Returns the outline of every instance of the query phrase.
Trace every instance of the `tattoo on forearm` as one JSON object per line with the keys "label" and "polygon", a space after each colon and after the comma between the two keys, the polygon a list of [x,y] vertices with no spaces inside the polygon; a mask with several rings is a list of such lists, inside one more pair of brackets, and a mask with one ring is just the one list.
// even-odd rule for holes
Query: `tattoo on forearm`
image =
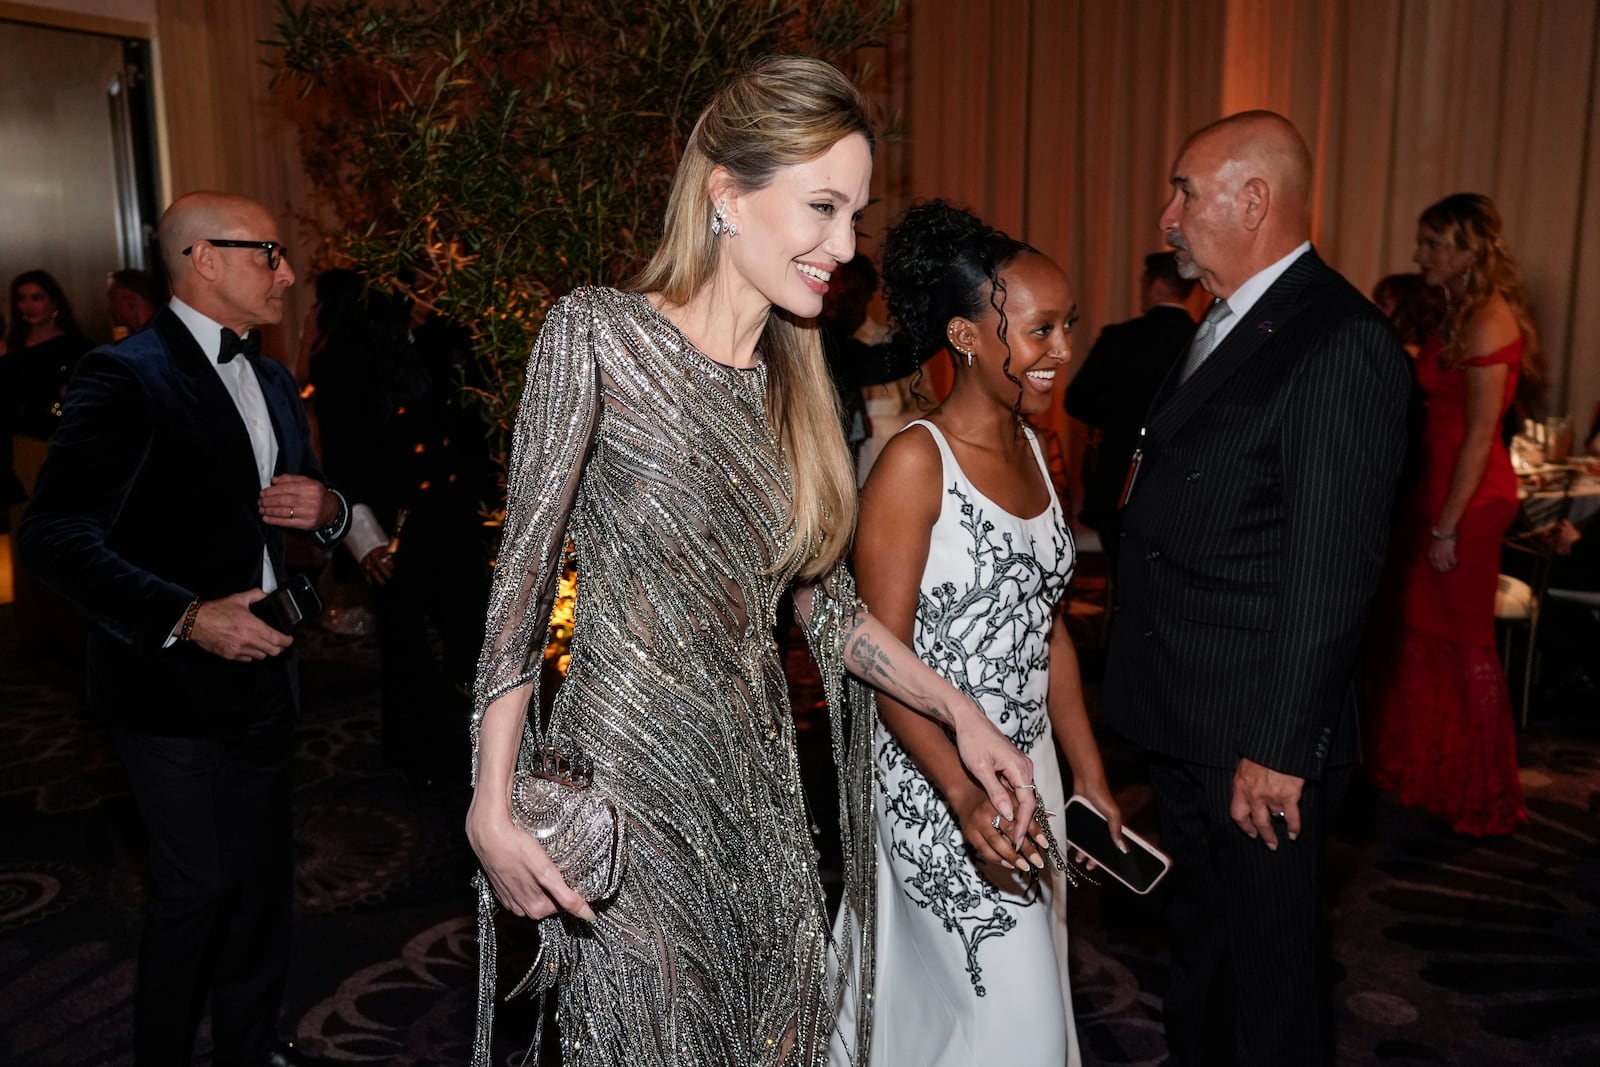
{"label": "tattoo on forearm", "polygon": [[872,637],[858,628],[852,635],[848,644],[849,660],[854,673],[863,681],[894,696],[900,696],[895,690],[913,698],[908,702],[919,707],[930,718],[942,725],[951,726],[951,719],[947,712],[928,699],[915,699],[924,695],[913,691],[904,679],[899,678],[889,652],[878,645]]}
{"label": "tattoo on forearm", "polygon": [[890,659],[887,651],[878,646],[872,638],[858,629],[852,637],[850,643],[850,654],[858,677],[872,685],[881,687],[891,682],[894,676]]}
{"label": "tattoo on forearm", "polygon": [[849,615],[845,629],[846,635],[845,639],[847,644],[861,633],[871,617],[862,605]]}

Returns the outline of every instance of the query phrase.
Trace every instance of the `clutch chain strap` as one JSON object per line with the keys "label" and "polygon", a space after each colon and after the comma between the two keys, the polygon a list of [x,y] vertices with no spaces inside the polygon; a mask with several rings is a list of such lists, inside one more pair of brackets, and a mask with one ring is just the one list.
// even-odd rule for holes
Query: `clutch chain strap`
{"label": "clutch chain strap", "polygon": [[1046,852],[1049,862],[1062,872],[1070,887],[1077,888],[1081,882],[1099,886],[1100,882],[1085,869],[1067,858],[1060,847],[1049,821],[1056,814],[1047,810],[1037,785],[1030,783],[1029,788],[1033,791],[1036,801],[1036,806],[1033,816],[1034,821],[1042,830],[1046,843]]}

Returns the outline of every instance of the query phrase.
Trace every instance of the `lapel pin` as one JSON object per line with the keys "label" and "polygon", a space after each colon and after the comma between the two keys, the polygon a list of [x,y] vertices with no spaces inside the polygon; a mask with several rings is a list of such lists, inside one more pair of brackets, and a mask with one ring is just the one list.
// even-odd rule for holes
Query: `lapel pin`
{"label": "lapel pin", "polygon": [[1264,320],[1258,324],[1257,330],[1266,334],[1271,334],[1274,330],[1274,323],[1269,320]]}

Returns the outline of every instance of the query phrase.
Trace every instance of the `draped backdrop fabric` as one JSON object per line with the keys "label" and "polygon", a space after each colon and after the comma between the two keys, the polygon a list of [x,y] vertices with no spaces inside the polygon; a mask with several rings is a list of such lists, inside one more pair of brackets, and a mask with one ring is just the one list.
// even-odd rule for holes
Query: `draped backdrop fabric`
{"label": "draped backdrop fabric", "polygon": [[[907,0],[899,31],[861,57],[871,65],[865,84],[902,129],[880,145],[863,250],[875,254],[882,231],[912,199],[945,195],[1057,257],[1071,277],[1082,314],[1075,347],[1080,363],[1101,326],[1138,315],[1138,274],[1143,254],[1163,247],[1155,225],[1173,158],[1185,134],[1223,114],[1257,106],[1282,111],[1302,129],[1316,157],[1315,238],[1323,258],[1365,291],[1386,273],[1409,270],[1416,216],[1429,203],[1458,190],[1494,196],[1504,213],[1509,244],[1525,269],[1549,372],[1548,406],[1585,426],[1600,393],[1600,302],[1578,299],[1600,289],[1600,6],[1589,0]],[[270,91],[269,40],[280,14],[276,0],[47,0],[47,7],[0,3],[11,16],[33,21],[115,15],[148,23],[156,47],[163,168],[170,192],[217,186],[255,197],[280,214],[286,236],[302,249],[295,266],[304,270],[313,235],[299,223],[316,213],[284,98]],[[267,339],[274,354],[290,359],[308,287],[295,288],[299,307]],[[1057,410],[1043,423],[1074,448],[1083,435]]]}
{"label": "draped backdrop fabric", "polygon": [[[1525,270],[1548,369],[1547,406],[1585,427],[1600,393],[1600,305],[1578,296],[1600,290],[1600,112],[1594,105],[1600,70],[1600,6],[1585,0],[1143,0],[908,0],[902,33],[890,42],[873,87],[903,124],[903,139],[880,150],[874,193],[882,199],[863,229],[874,234],[913,200],[944,195],[1054,256],[1069,273],[1082,316],[1074,344],[1078,366],[1101,327],[1139,314],[1138,276],[1144,254],[1164,247],[1155,223],[1168,191],[1169,170],[1185,135],[1216,117],[1251,108],[1279,110],[1298,125],[1316,157],[1313,235],[1323,258],[1366,292],[1384,274],[1411,270],[1417,214],[1441,197],[1463,189],[1492,195],[1504,213],[1508,243]],[[1081,446],[1083,430],[1058,410],[1042,421],[1074,451]],[[950,370],[938,359],[927,377],[948,384]]]}
{"label": "draped backdrop fabric", "polygon": [[[1068,273],[1081,316],[1074,338],[1074,373],[1103,325],[1137,316],[1143,255],[1165,247],[1156,225],[1175,148],[1188,132],[1220,114],[1224,0],[1143,0],[1138,4],[1057,0],[912,0],[906,5],[905,32],[891,41],[883,78],[888,111],[899,117],[904,133],[881,150],[874,180],[881,211],[868,214],[863,230],[875,235],[913,201],[938,196],[955,201],[1056,259]],[[1075,483],[1084,431],[1058,404],[1034,423],[1054,432],[1069,454],[1067,468]],[[947,393],[953,372],[941,356],[930,363],[919,391],[937,398]],[[1069,515],[1082,503],[1074,483]]]}

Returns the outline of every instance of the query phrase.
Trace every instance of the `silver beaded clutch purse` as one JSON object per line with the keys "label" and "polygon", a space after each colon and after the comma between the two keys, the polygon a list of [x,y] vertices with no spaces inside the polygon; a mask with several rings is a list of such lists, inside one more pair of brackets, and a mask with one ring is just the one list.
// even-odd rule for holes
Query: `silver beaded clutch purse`
{"label": "silver beaded clutch purse", "polygon": [[560,744],[543,744],[537,749],[535,765],[514,775],[511,796],[511,812],[514,823],[534,836],[571,888],[588,902],[602,901],[613,895],[620,885],[623,865],[624,822],[615,803],[593,788],[591,764]]}

